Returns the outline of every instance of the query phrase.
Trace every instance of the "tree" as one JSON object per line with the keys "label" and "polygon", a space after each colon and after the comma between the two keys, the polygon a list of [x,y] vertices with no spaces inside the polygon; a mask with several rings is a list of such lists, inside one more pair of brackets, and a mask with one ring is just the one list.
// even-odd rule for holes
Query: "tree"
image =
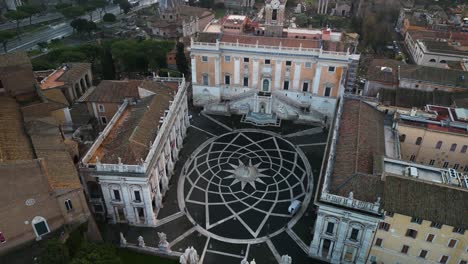
{"label": "tree", "polygon": [[5,17],[11,20],[15,20],[16,22],[16,30],[18,36],[19,34],[19,25],[21,21],[29,16],[28,14],[22,11],[16,10],[12,11],[9,11],[4,14]]}
{"label": "tree", "polygon": [[71,6],[59,10],[65,17],[74,19],[75,18],[79,17],[85,14],[85,10],[81,7],[77,6]]}
{"label": "tree", "polygon": [[212,8],[214,5],[214,0],[200,0],[199,3],[201,7],[208,8]]}
{"label": "tree", "polygon": [[38,5],[32,5],[28,4],[26,5],[18,6],[16,10],[21,11],[25,13],[29,16],[30,24],[31,26],[32,22],[32,16],[33,16],[43,11],[43,10],[42,6]]}
{"label": "tree", "polygon": [[116,16],[114,14],[110,13],[106,13],[103,17],[103,21],[106,22],[115,22],[116,20]]}
{"label": "tree", "polygon": [[302,27],[307,27],[308,23],[308,18],[306,14],[302,13],[296,15],[296,18],[295,22],[297,26]]}
{"label": "tree", "polygon": [[182,42],[178,42],[176,46],[176,62],[178,70],[185,75],[188,73],[188,63],[187,59],[185,55],[185,50],[184,45]]}
{"label": "tree", "polygon": [[130,11],[132,6],[131,5],[128,0],[119,0],[118,3],[121,10],[126,14]]}
{"label": "tree", "polygon": [[77,50],[86,55],[86,60],[92,63],[96,63],[94,62],[99,58],[102,53],[102,48],[100,45],[96,44],[89,43],[85,43],[77,47]]}
{"label": "tree", "polygon": [[110,245],[103,244],[86,243],[82,247],[76,256],[70,264],[92,264],[96,263],[101,264],[121,264],[122,262],[118,256],[115,248]]}
{"label": "tree", "polygon": [[7,45],[10,40],[16,35],[14,32],[10,31],[0,31],[0,42],[2,45],[5,53],[7,53]]}
{"label": "tree", "polygon": [[61,243],[62,242],[57,239],[50,239],[46,244],[44,250],[41,255],[39,259],[39,263],[42,264],[68,264],[69,262],[69,257],[68,250],[65,245]]}
{"label": "tree", "polygon": [[95,7],[99,9],[99,13],[100,17],[102,16],[102,12],[106,10],[105,9],[108,3],[106,0],[93,0],[92,3]]}
{"label": "tree", "polygon": [[78,19],[75,19],[70,22],[70,26],[78,33],[85,31],[88,21],[86,19],[80,18],[76,18]]}
{"label": "tree", "polygon": [[91,21],[93,20],[93,16],[92,16],[94,11],[98,8],[97,7],[91,3],[89,3],[84,6],[85,13],[86,12],[87,12],[89,16]]}
{"label": "tree", "polygon": [[109,42],[104,42],[102,46],[103,46],[101,57],[101,64],[103,79],[107,80],[111,80],[115,79],[115,68],[114,61],[112,57],[111,48],[111,43]]}
{"label": "tree", "polygon": [[84,31],[86,31],[87,32],[90,37],[91,35],[91,33],[97,29],[97,26],[95,22],[91,21],[87,21],[86,25],[85,23]]}

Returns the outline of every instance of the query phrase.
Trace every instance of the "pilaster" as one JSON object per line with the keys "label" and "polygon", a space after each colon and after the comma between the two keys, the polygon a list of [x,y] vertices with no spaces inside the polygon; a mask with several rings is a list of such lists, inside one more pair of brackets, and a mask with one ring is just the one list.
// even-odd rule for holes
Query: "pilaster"
{"label": "pilaster", "polygon": [[301,63],[295,63],[294,69],[293,86],[293,90],[299,91],[300,90],[299,85],[300,81],[301,69]]}
{"label": "pilaster", "polygon": [[220,85],[220,60],[219,56],[217,57],[215,57],[215,84],[216,86]]}
{"label": "pilaster", "polygon": [[321,235],[323,230],[322,231],[324,220],[324,215],[325,214],[319,213],[317,217],[317,218],[314,229],[314,234],[313,239],[310,245],[309,255],[311,256],[315,256],[319,255],[320,242]]}
{"label": "pilaster", "polygon": [[315,68],[315,74],[313,82],[313,94],[316,95],[318,94],[319,89],[320,81],[322,66],[321,64],[317,63],[316,67]]}
{"label": "pilaster", "polygon": [[236,57],[235,59],[234,57],[234,84],[239,84],[241,68],[240,58]]}
{"label": "pilaster", "polygon": [[342,253],[344,245],[344,241],[346,238],[349,220],[350,219],[346,219],[342,218],[337,229],[337,240],[335,246],[332,251],[333,251],[331,262],[334,263],[339,263]]}
{"label": "pilaster", "polygon": [[259,63],[258,59],[253,59],[253,65],[252,78],[251,76],[252,82],[252,86],[254,89],[258,89],[258,85],[259,67]]}
{"label": "pilaster", "polygon": [[281,87],[280,88],[281,83],[281,79],[282,73],[281,74],[282,67],[282,63],[281,61],[277,61],[275,65],[275,69],[274,84],[274,88],[275,90],[279,90]]}
{"label": "pilaster", "polygon": [[192,82],[193,84],[197,84],[197,75],[196,64],[196,60],[195,56],[191,56],[191,67],[192,75],[191,73]]}
{"label": "pilaster", "polygon": [[155,225],[156,221],[154,211],[153,213],[151,194],[149,189],[150,189],[148,185],[144,186],[143,185],[142,192],[143,190],[145,217],[145,224],[150,225]]}

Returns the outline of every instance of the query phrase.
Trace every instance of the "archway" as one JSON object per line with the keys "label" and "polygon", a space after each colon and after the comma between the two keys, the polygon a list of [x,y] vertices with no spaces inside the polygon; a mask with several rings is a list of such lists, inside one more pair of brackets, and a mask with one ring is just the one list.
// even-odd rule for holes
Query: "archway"
{"label": "archway", "polygon": [[82,93],[78,83],[76,83],[74,88],[75,92],[76,98],[81,97]]}
{"label": "archway", "polygon": [[84,79],[80,79],[80,83],[82,91],[82,92],[86,91],[87,87],[85,83]]}
{"label": "archway", "polygon": [[267,92],[271,89],[269,89],[270,83],[270,81],[268,79],[264,79],[262,85],[262,91]]}
{"label": "archway", "polygon": [[259,106],[260,106],[259,109],[260,114],[261,113],[265,113],[266,111],[266,104],[263,102],[261,102]]}
{"label": "archway", "polygon": [[48,225],[46,219],[40,216],[36,216],[32,221],[32,225],[35,233],[38,238],[50,232],[49,226]]}
{"label": "archway", "polygon": [[90,87],[91,85],[91,81],[88,74],[86,74],[85,77],[85,79],[87,87]]}

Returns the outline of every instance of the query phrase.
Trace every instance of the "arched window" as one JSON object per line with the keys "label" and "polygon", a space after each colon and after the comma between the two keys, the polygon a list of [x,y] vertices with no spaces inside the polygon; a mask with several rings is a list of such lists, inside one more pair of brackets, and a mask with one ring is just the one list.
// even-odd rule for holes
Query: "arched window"
{"label": "arched window", "polygon": [[70,199],[66,199],[68,200],[65,200],[65,205],[67,212],[71,211],[73,208],[73,207],[72,203]]}
{"label": "arched window", "polygon": [[442,143],[442,141],[438,141],[436,144],[436,149],[441,149]]}
{"label": "arched window", "polygon": [[46,219],[40,216],[36,216],[32,221],[32,225],[35,233],[38,238],[42,238],[40,237],[50,232],[49,226],[48,225]]}
{"label": "arched window", "polygon": [[422,139],[422,137],[418,137],[415,143],[417,145],[421,145]]}
{"label": "arched window", "polygon": [[406,135],[404,134],[400,135],[399,138],[400,142],[404,142],[406,139]]}
{"label": "arched window", "polygon": [[262,91],[267,92],[269,91],[269,87],[270,81],[267,79],[265,79],[263,80]]}
{"label": "arched window", "polygon": [[454,143],[454,144],[451,145],[450,150],[450,151],[454,152],[456,150],[457,146],[458,145]]}
{"label": "arched window", "polygon": [[466,153],[467,151],[468,146],[466,145],[464,145],[461,149],[461,153]]}
{"label": "arched window", "polygon": [[440,63],[447,63],[447,61],[445,60],[441,60]]}
{"label": "arched window", "polygon": [[436,60],[434,59],[430,59],[429,62],[436,62]]}

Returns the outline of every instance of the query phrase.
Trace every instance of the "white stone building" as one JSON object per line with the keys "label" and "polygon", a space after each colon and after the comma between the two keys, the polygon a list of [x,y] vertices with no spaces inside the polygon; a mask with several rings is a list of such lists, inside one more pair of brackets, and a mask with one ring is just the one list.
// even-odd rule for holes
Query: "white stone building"
{"label": "white stone building", "polygon": [[184,79],[176,78],[158,78],[160,82],[166,83],[173,81],[179,82],[178,87],[170,89],[167,85],[158,87],[156,84],[151,90],[140,91],[146,96],[137,103],[124,102],[85,156],[82,160],[81,175],[83,182],[87,182],[87,192],[95,213],[106,215],[110,223],[118,223],[123,222],[131,225],[152,226],[156,225],[156,217],[159,209],[162,205],[162,198],[169,187],[169,181],[174,171],[174,165],[176,161],[189,125],[187,95],[187,84]]}

